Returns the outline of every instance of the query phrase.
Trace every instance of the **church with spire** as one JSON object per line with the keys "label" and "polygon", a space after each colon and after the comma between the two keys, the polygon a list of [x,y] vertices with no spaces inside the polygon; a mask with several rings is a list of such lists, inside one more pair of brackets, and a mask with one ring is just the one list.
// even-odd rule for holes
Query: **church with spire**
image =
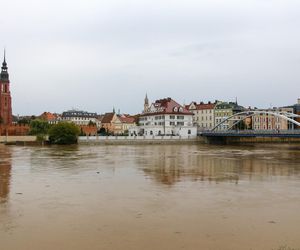
{"label": "church with spire", "polygon": [[5,50],[4,52],[4,58],[1,69],[0,78],[0,125],[4,126],[11,125],[12,123],[12,112],[11,101],[10,84],[8,70],[6,59]]}

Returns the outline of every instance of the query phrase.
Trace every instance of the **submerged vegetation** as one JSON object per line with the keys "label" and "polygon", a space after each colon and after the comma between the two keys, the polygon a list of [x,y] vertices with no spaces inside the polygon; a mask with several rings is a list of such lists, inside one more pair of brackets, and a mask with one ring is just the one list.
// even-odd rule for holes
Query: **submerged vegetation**
{"label": "submerged vegetation", "polygon": [[49,142],[52,144],[59,144],[63,145],[72,144],[76,144],[78,140],[78,136],[80,133],[80,129],[73,123],[63,122],[59,123],[51,126],[51,127],[48,132],[49,136]]}

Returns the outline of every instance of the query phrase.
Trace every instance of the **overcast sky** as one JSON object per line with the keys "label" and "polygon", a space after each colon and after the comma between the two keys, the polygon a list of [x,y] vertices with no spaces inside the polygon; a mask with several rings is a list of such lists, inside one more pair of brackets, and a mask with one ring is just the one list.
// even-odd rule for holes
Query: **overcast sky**
{"label": "overcast sky", "polygon": [[195,101],[221,100],[232,101],[237,97],[240,105],[263,107],[287,105],[295,103],[300,94],[300,0],[292,0],[131,0],[0,0],[1,11],[0,18],[0,48],[6,47],[13,102],[13,113],[22,115],[29,114],[39,114],[44,111],[59,112],[74,108],[101,113],[111,111],[113,106],[125,113],[136,113],[142,110],[145,93],[148,93],[150,101],[169,96],[181,103]]}

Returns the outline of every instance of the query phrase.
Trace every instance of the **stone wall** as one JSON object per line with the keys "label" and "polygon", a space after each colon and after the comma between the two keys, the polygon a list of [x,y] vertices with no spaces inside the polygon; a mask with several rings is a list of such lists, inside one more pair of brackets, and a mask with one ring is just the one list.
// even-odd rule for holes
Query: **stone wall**
{"label": "stone wall", "polygon": [[13,142],[35,142],[36,140],[36,136],[0,136],[0,143]]}

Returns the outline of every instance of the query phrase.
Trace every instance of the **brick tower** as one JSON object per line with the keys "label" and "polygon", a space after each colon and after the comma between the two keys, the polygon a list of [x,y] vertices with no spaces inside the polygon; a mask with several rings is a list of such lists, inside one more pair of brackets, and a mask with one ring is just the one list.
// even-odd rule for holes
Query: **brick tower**
{"label": "brick tower", "polygon": [[9,75],[7,69],[7,65],[5,55],[5,50],[4,53],[4,60],[2,64],[0,76],[0,125],[11,125],[12,123],[12,114],[11,99],[10,88]]}

